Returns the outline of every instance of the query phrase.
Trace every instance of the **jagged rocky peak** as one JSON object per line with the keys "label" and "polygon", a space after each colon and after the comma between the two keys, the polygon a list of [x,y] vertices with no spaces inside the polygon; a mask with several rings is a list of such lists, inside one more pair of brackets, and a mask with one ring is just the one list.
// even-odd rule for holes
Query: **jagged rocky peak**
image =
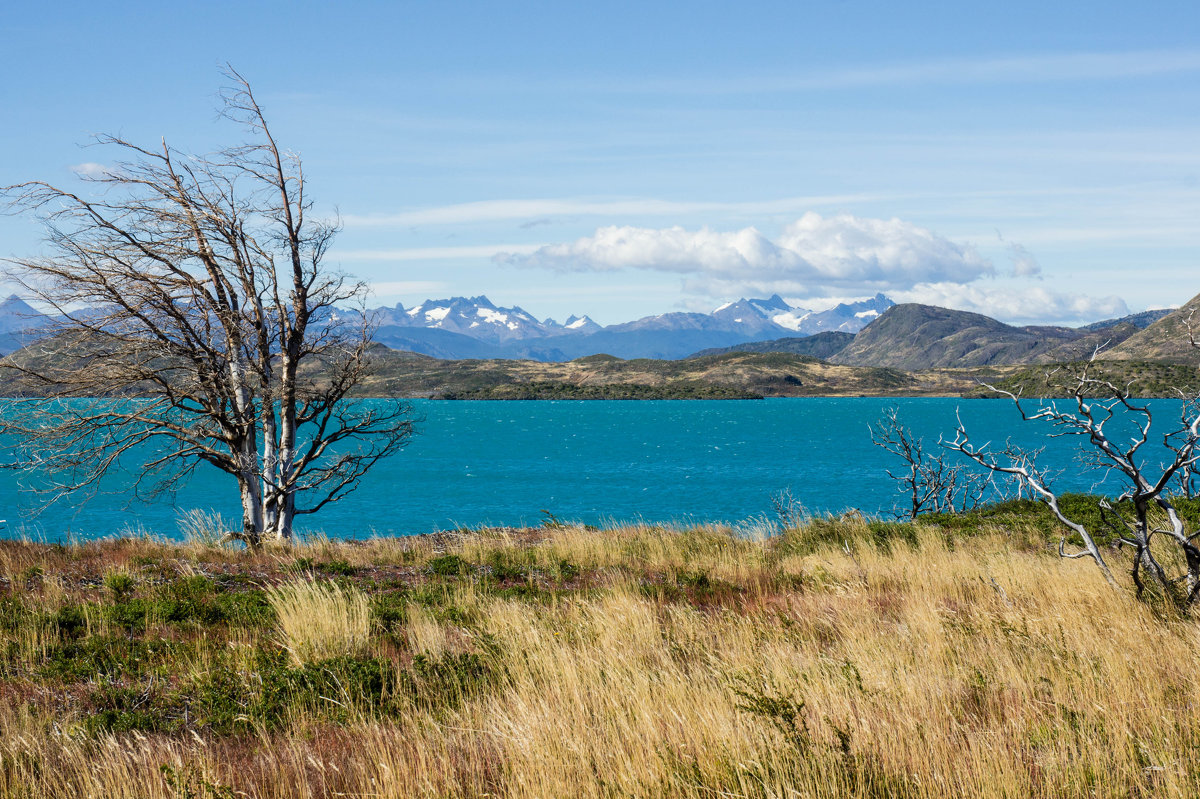
{"label": "jagged rocky peak", "polygon": [[582,316],[571,315],[562,326],[569,330],[580,332],[591,332],[602,329],[600,325],[586,315]]}
{"label": "jagged rocky peak", "polygon": [[748,317],[770,321],[789,329],[794,329],[785,321],[781,322],[776,317],[782,317],[786,320],[797,319],[809,313],[808,309],[790,306],[778,293],[768,298],[741,298],[735,301],[726,303],[714,310],[711,314],[713,318],[745,322]]}
{"label": "jagged rocky peak", "polygon": [[769,298],[765,299],[755,299],[739,298],[738,300],[724,303],[713,311],[712,315],[726,314],[731,311],[736,312],[752,309],[765,317],[771,311],[788,311],[794,309],[776,293]]}
{"label": "jagged rocky peak", "polygon": [[396,324],[408,327],[420,327],[446,330],[489,341],[506,341],[512,339],[542,337],[555,327],[552,322],[543,323],[520,307],[505,308],[497,306],[486,296],[481,295],[474,297],[454,297],[438,299],[428,299],[406,311]]}
{"label": "jagged rocky peak", "polygon": [[766,299],[753,299],[747,300],[751,305],[761,310],[768,311],[775,310],[786,311],[795,310],[777,293]]}

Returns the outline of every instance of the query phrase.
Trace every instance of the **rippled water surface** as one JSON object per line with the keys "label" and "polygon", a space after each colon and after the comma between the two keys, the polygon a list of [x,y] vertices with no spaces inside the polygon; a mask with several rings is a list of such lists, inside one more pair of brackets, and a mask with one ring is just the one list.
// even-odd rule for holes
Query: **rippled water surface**
{"label": "rippled water surface", "polygon": [[[885,473],[890,457],[871,444],[868,428],[887,407],[898,407],[904,421],[935,444],[940,434],[952,434],[957,409],[977,440],[1042,444],[1037,428],[1021,421],[1010,403],[1000,400],[820,398],[753,401],[694,401],[414,402],[420,417],[419,434],[401,454],[378,466],[355,495],[302,520],[302,528],[339,536],[420,533],[460,526],[538,524],[545,509],[561,519],[600,523],[611,519],[738,521],[770,510],[772,494],[786,488],[810,510],[821,512],[858,508],[870,514],[887,514],[895,502],[895,486]],[[147,504],[130,499],[131,475],[117,476],[85,504],[53,506],[35,519],[30,515],[38,499],[22,487],[28,477],[8,470],[0,475],[7,535],[31,534],[51,539],[110,535],[132,525],[169,535],[174,534],[178,509],[198,507],[235,514],[237,497],[230,480],[211,471],[201,472],[174,497]],[[1072,466],[1078,439],[1054,439],[1046,457],[1065,468],[1058,485],[1089,490],[1099,477]]]}

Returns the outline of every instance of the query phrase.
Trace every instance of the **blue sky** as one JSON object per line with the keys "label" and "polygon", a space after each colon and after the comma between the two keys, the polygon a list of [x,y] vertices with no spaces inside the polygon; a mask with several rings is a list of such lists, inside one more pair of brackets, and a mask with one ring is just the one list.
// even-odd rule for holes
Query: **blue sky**
{"label": "blue sky", "polygon": [[[727,299],[775,292],[808,307],[873,293],[979,311],[1013,322],[1083,322],[1146,308],[1181,304],[1200,289],[1200,7],[1193,3],[880,3],[847,1],[816,3],[355,3],[58,4],[7,8],[1,30],[0,185],[35,178],[70,184],[79,165],[105,162],[105,151],[78,147],[98,131],[205,152],[239,135],[215,117],[220,64],[229,61],[251,80],[282,142],[300,152],[321,208],[345,220],[333,260],[372,284],[379,303],[412,305],[427,297],[486,294],[499,304],[519,304],[539,317],[588,314],[604,324],[677,309],[709,310]],[[0,255],[36,251],[39,232],[24,219],[0,219]]]}

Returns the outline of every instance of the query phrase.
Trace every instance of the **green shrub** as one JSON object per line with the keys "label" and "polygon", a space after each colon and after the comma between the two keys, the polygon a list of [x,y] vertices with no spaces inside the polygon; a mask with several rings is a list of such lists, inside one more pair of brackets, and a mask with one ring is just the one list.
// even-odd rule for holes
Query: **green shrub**
{"label": "green shrub", "polygon": [[481,655],[473,653],[446,654],[434,659],[422,654],[415,656],[410,669],[400,674],[399,691],[420,706],[428,708],[443,706],[455,707],[466,697],[477,694],[494,681],[496,675]]}
{"label": "green shrub", "polygon": [[332,561],[320,563],[316,567],[321,571],[329,575],[348,576],[352,576],[358,573],[358,569],[350,564],[345,560],[335,560]]}
{"label": "green shrub", "polygon": [[561,559],[558,564],[558,575],[560,580],[569,581],[579,577],[581,573],[581,567],[565,559]]}
{"label": "green shrub", "polygon": [[457,576],[466,572],[468,568],[468,564],[460,556],[452,554],[448,554],[432,558],[427,564],[427,568],[430,574],[441,576]]}
{"label": "green shrub", "polygon": [[62,635],[68,638],[77,638],[86,631],[87,621],[83,606],[69,604],[61,607],[51,616],[51,620]]}
{"label": "green shrub", "polygon": [[168,674],[181,644],[163,639],[140,640],[122,636],[91,636],[83,638],[65,641],[52,648],[37,671],[43,678],[54,679],[68,683],[104,679],[140,679],[150,674]]}
{"label": "green shrub", "polygon": [[410,601],[409,592],[403,590],[373,595],[370,599],[372,623],[378,632],[386,634],[398,632],[406,622],[408,616],[407,607]]}
{"label": "green shrub", "polygon": [[524,581],[529,579],[530,573],[528,565],[519,563],[520,553],[510,550],[498,549],[489,553],[487,564],[490,576],[498,582],[513,581]]}
{"label": "green shrub", "polygon": [[105,586],[111,591],[115,599],[119,601],[131,593],[136,583],[131,576],[116,571],[105,576],[104,581]]}

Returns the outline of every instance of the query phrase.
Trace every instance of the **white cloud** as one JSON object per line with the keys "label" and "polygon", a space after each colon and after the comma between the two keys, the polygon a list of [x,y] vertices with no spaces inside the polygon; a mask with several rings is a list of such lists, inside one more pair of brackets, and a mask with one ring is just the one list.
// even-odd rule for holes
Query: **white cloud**
{"label": "white cloud", "polygon": [[87,162],[70,166],[69,168],[73,173],[82,178],[93,180],[99,180],[109,177],[114,174],[111,167],[103,164],[92,162]]}
{"label": "white cloud", "polygon": [[928,230],[896,218],[884,220],[842,215],[826,218],[811,212],[787,227],[778,243],[810,263],[820,275],[843,284],[862,284],[880,286],[902,286],[916,281],[971,280],[994,273],[993,265],[968,245],[959,245]]}
{"label": "white cloud", "polygon": [[1127,315],[1129,310],[1125,302],[1117,296],[1093,297],[1080,294],[1055,292],[1040,286],[981,286],[943,282],[917,285],[908,290],[894,292],[891,297],[898,302],[913,302],[975,312],[1010,322],[1031,323],[1050,321],[1063,322],[1090,322]]}
{"label": "white cloud", "polygon": [[851,288],[857,291],[897,290],[923,283],[966,282],[995,273],[993,265],[970,246],[957,244],[928,230],[899,219],[882,220],[843,215],[826,217],[810,212],[790,224],[774,242],[753,227],[727,233],[706,228],[693,231],[679,227],[658,229],[614,225],[597,229],[594,234],[569,243],[544,246],[531,253],[504,253],[495,258],[501,263],[566,272],[598,272],[642,270],[676,273],[687,276],[694,291],[708,284],[726,289],[732,286],[764,287],[790,294],[806,294],[818,288]]}
{"label": "white cloud", "polygon": [[1008,250],[1013,263],[1012,276],[1017,277],[1040,277],[1042,269],[1039,262],[1027,248],[1018,243],[1010,243]]}

